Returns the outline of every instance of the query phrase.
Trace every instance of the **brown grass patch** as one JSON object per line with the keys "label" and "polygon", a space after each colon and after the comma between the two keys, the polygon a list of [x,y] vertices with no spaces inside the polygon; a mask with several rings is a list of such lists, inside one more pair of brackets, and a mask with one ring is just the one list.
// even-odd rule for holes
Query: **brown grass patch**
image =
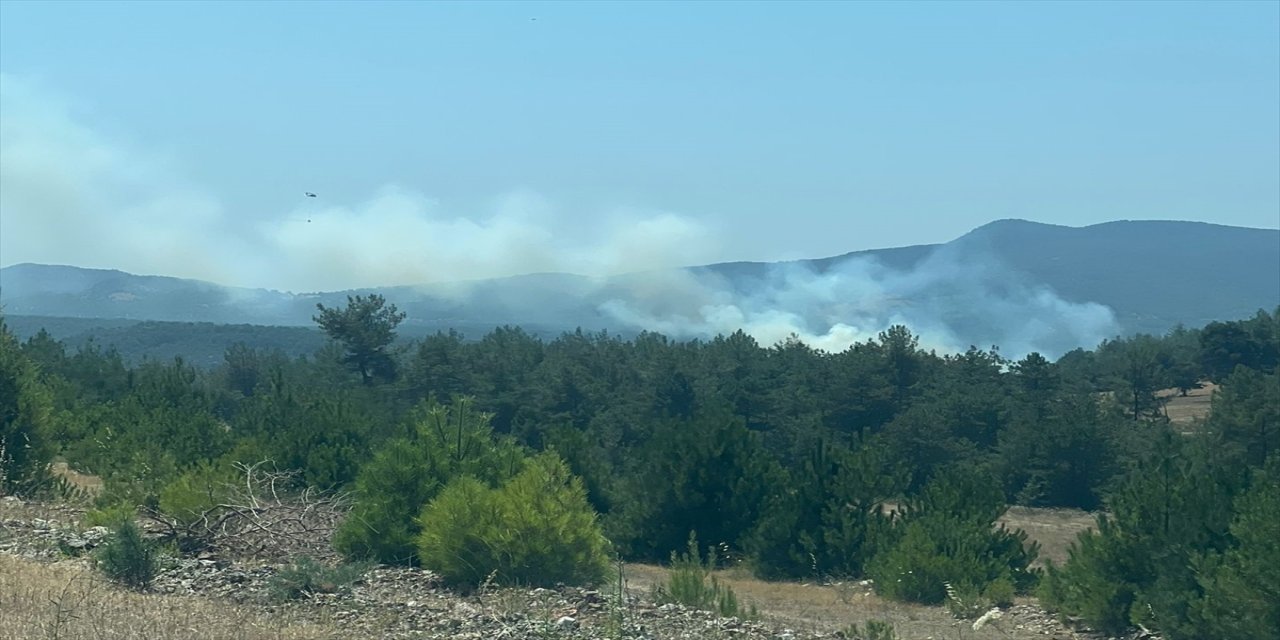
{"label": "brown grass patch", "polygon": [[1017,506],[1012,506],[999,521],[1010,529],[1021,529],[1027,532],[1029,540],[1040,544],[1040,554],[1036,562],[1036,566],[1043,566],[1048,560],[1059,566],[1066,562],[1068,549],[1082,531],[1094,528],[1095,520],[1094,515],[1078,509],[1036,508]]}
{"label": "brown grass patch", "polygon": [[50,468],[53,474],[64,479],[70,484],[92,496],[100,494],[103,488],[103,482],[101,478],[95,475],[83,474],[69,467],[68,463],[63,461],[53,462]]}
{"label": "brown grass patch", "polygon": [[1214,392],[1218,389],[1218,385],[1205,381],[1202,388],[1190,390],[1186,397],[1181,396],[1177,389],[1168,389],[1158,392],[1157,396],[1166,400],[1164,409],[1171,422],[1178,425],[1185,425],[1189,426],[1206,419],[1210,412],[1211,402]]}
{"label": "brown grass patch", "polygon": [[339,637],[335,630],[311,623],[294,620],[283,614],[267,616],[230,603],[203,598],[133,593],[113,586],[78,560],[46,565],[11,556],[0,555],[0,640],[64,639],[68,640],[113,639],[235,640],[282,639],[295,640]]}
{"label": "brown grass patch", "polygon": [[[763,581],[753,578],[743,569],[728,569],[716,572],[717,579],[732,587],[741,605],[757,607],[764,618],[797,630],[828,633],[846,628],[852,624],[864,625],[868,620],[878,620],[894,624],[897,638],[907,639],[942,638],[962,638],[976,640],[1014,639],[1019,640],[1045,637],[1041,634],[1016,629],[1007,624],[994,625],[978,631],[971,630],[972,621],[955,619],[943,608],[890,601],[875,594],[869,585],[863,585],[858,581],[824,584],[807,582]],[[642,564],[626,564],[625,569],[626,584],[632,589],[647,594],[653,585],[666,583],[669,571],[664,567]]]}

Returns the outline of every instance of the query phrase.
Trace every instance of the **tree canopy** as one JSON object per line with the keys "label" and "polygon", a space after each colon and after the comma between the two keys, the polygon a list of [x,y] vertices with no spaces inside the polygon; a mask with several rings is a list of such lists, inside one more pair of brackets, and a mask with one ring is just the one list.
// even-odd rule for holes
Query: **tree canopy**
{"label": "tree canopy", "polygon": [[[1275,546],[1268,537],[1280,448],[1280,380],[1274,356],[1280,343],[1280,313],[1151,336],[1122,337],[1051,361],[1035,353],[1013,362],[994,349],[942,355],[921,348],[908,327],[896,327],[837,353],[815,349],[795,338],[763,346],[741,331],[706,341],[679,342],[651,332],[629,339],[578,330],[548,341],[511,326],[474,339],[448,332],[393,349],[402,313],[379,296],[351,296],[345,309],[320,307],[316,320],[333,341],[306,357],[242,345],[229,349],[216,369],[202,369],[180,359],[132,363],[94,342],[72,348],[42,333],[21,344],[0,329],[0,421],[7,492],[45,472],[52,454],[105,481],[99,507],[144,505],[183,518],[197,512],[212,481],[234,464],[268,460],[295,474],[292,488],[352,488],[357,501],[335,544],[346,555],[391,563],[445,563],[463,552],[518,583],[517,564],[575,581],[597,575],[603,555],[659,562],[695,536],[768,578],[871,577],[888,597],[936,602],[951,584],[967,601],[1004,602],[1035,582],[1034,547],[1022,535],[992,526],[1008,504],[1105,510],[1110,514],[1042,584],[1042,599],[1061,611],[1109,628],[1141,623],[1171,637],[1253,637],[1274,620]],[[1207,380],[1219,386],[1208,420],[1176,423],[1164,407],[1170,398]],[[1248,610],[1260,624],[1231,622],[1229,613]],[[521,523],[517,537],[501,525]]]}
{"label": "tree canopy", "polygon": [[396,337],[395,328],[406,318],[406,314],[398,311],[396,305],[387,303],[383,296],[376,294],[349,296],[346,308],[326,308],[323,304],[317,303],[319,314],[312,318],[330,338],[342,344],[345,350],[342,362],[361,376],[362,383],[369,386],[379,379],[390,381],[396,377],[396,362],[389,350]]}

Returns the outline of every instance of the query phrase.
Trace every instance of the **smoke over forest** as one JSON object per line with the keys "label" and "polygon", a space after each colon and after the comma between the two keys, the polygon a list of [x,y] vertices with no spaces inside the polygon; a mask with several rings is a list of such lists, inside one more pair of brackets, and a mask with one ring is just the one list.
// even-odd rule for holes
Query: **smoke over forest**
{"label": "smoke over forest", "polygon": [[[1193,311],[1212,301],[1219,316],[1234,317],[1274,305],[1275,286],[1248,261],[1275,253],[1273,232],[1186,224],[1161,241],[1149,230],[1054,227],[1029,223],[994,231],[984,228],[946,244],[785,263],[716,263],[735,256],[722,222],[629,205],[599,207],[585,216],[529,190],[518,189],[483,202],[460,204],[394,184],[372,186],[361,199],[338,200],[321,191],[314,199],[291,186],[259,211],[240,211],[199,183],[177,158],[84,123],[84,110],[25,78],[0,74],[0,211],[0,253],[5,263],[65,264],[203,280],[224,286],[231,321],[307,325],[315,303],[307,292],[388,289],[388,296],[430,327],[524,324],[559,330],[655,331],[682,339],[711,337],[741,329],[767,345],[795,336],[817,348],[836,352],[900,323],[911,327],[925,347],[949,352],[996,346],[1013,358],[1034,350],[1053,356],[1133,329],[1161,331],[1174,324],[1203,322]],[[1135,292],[1174,269],[1177,258],[1218,265],[1220,284],[1133,295],[1107,287],[1117,273],[1130,277]],[[1107,232],[1118,238],[1122,251],[1092,249]],[[1023,234],[998,247],[985,240],[1004,231]],[[887,260],[888,252],[917,250],[912,260]],[[1063,266],[1034,269],[1036,260],[1061,260]],[[1093,229],[1089,240],[1052,247]],[[5,285],[10,302],[20,283],[11,278]],[[1206,232],[1225,233],[1222,243],[1207,240]],[[103,317],[143,317],[117,310]],[[177,312],[153,314],[152,319],[175,319]],[[1132,253],[1132,264],[1116,263]]]}
{"label": "smoke over forest", "polygon": [[770,265],[761,276],[737,281],[715,272],[681,272],[657,275],[658,285],[641,278],[636,288],[660,292],[609,301],[600,306],[609,316],[629,326],[676,336],[707,337],[742,329],[764,344],[772,344],[794,335],[815,348],[836,352],[873,337],[891,325],[903,323],[919,335],[923,346],[944,351],[962,351],[972,345],[981,348],[998,346],[1008,355],[1024,355],[1032,350],[1058,355],[1080,345],[1094,345],[1119,331],[1113,311],[1097,303],[1076,304],[1064,300],[1045,285],[1027,282],[989,256],[987,262],[974,262],[972,253],[961,258],[945,246],[907,271],[887,268],[873,258],[851,257],[820,272],[802,263]]}

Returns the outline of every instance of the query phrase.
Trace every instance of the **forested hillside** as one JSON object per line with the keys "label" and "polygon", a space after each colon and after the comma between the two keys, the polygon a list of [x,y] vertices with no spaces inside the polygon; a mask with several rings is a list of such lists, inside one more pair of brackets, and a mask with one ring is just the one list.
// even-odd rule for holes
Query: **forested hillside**
{"label": "forested hillside", "polygon": [[256,349],[279,351],[291,358],[313,354],[325,344],[325,336],[315,328],[232,324],[215,324],[207,322],[171,322],[41,316],[5,315],[9,330],[22,341],[44,332],[47,337],[57,340],[73,351],[91,344],[117,352],[125,363],[135,365],[147,360],[170,361],[180,357],[186,362],[202,369],[210,369],[223,363],[227,349],[237,344]]}
{"label": "forested hillside", "polygon": [[204,323],[309,326],[315,303],[340,304],[348,293],[378,294],[395,300],[409,315],[401,331],[413,337],[454,329],[476,337],[508,323],[547,339],[577,328],[632,336],[641,331],[659,331],[676,339],[707,339],[739,329],[771,343],[793,331],[844,346],[869,337],[895,323],[910,322],[925,344],[952,349],[996,344],[1019,357],[1035,350],[1055,357],[1075,347],[1093,348],[1104,338],[1247,317],[1255,310],[1280,305],[1280,231],[1174,221],[1120,221],[1078,228],[1000,219],[944,244],[861,251],[828,258],[776,263],[729,263],[600,277],[563,274],[533,274],[466,282],[437,282],[339,292],[302,293],[223,286],[209,282],[61,266],[21,264],[0,268],[0,303],[10,315]]}
{"label": "forested hillside", "polygon": [[[96,506],[104,513],[139,507],[188,523],[220,501],[216,489],[235,476],[234,464],[269,460],[279,469],[297,471],[295,487],[354,490],[354,511],[337,533],[335,546],[350,558],[428,566],[462,589],[491,579],[520,584],[599,581],[612,554],[635,560],[664,561],[696,539],[769,579],[822,576],[868,577],[886,597],[935,605],[951,599],[1002,605],[1018,594],[1036,594],[1065,615],[1108,630],[1140,623],[1170,638],[1261,638],[1280,630],[1280,310],[1234,321],[1116,340],[1051,361],[1035,353],[1010,361],[994,349],[943,355],[921,349],[910,327],[896,326],[836,354],[817,350],[796,339],[763,346],[742,332],[703,341],[678,341],[650,332],[629,339],[581,331],[546,340],[507,326],[470,341],[457,333],[440,333],[392,349],[403,314],[376,294],[322,309],[316,318],[332,341],[305,357],[240,344],[227,350],[220,365],[206,371],[179,359],[128,366],[118,353],[92,343],[72,348],[42,332],[20,342],[5,328],[0,338],[0,493],[56,493],[47,465],[56,456],[105,482]],[[1064,566],[1041,572],[1024,533],[992,526],[1009,504],[1106,510]],[[1209,418],[1186,434],[1173,430],[1163,410],[1164,389],[1193,389],[1206,380],[1221,385]]]}

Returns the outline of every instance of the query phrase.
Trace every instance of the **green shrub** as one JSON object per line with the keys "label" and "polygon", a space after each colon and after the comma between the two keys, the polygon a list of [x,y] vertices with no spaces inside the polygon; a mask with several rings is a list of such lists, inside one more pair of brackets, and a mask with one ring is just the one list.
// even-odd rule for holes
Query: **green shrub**
{"label": "green shrub", "polygon": [[114,503],[106,504],[90,510],[85,513],[81,520],[81,525],[86,528],[98,526],[104,526],[110,528],[117,528],[123,521],[130,520],[136,516],[136,508],[128,503]]}
{"label": "green shrub", "polygon": [[994,607],[1006,607],[1012,604],[1016,594],[1013,585],[1007,580],[1002,578],[994,581],[981,591],[967,583],[958,587],[949,584],[945,584],[947,597],[945,604],[948,611],[955,617],[961,619],[973,619],[977,618]]}
{"label": "green shrub", "polygon": [[1235,501],[1236,514],[1230,530],[1237,545],[1223,554],[1210,554],[1197,563],[1196,572],[1205,596],[1192,605],[1191,617],[1200,623],[1202,636],[1229,640],[1241,640],[1280,635],[1280,456],[1273,455],[1264,472],[1257,474],[1253,485],[1248,492]]}
{"label": "green shrub", "polygon": [[758,520],[771,494],[782,491],[786,484],[781,468],[771,457],[760,434],[747,428],[742,419],[711,410],[688,419],[659,420],[645,442],[633,452],[636,472],[617,486],[614,505],[606,524],[611,535],[630,558],[660,561],[684,544],[689,531],[697,531],[706,539],[726,543],[736,548],[748,542],[747,535]]}
{"label": "green shrub", "polygon": [[156,575],[158,567],[158,550],[156,544],[144,538],[141,531],[133,520],[127,518],[118,525],[107,542],[96,552],[96,566],[110,579],[131,588],[142,590],[148,588]]}
{"label": "green shrub", "polygon": [[1007,607],[1012,605],[1017,594],[1016,589],[1012,582],[1004,578],[1000,578],[990,583],[982,593],[983,598],[988,604],[986,608],[997,607]]}
{"label": "green shrub", "polygon": [[161,511],[184,525],[193,524],[215,507],[226,502],[230,493],[230,485],[235,479],[234,470],[228,466],[211,463],[202,463],[185,472],[162,490],[159,495],[159,507]]}
{"label": "green shrub", "polygon": [[872,619],[866,621],[865,626],[860,627],[857,623],[853,623],[840,632],[846,640],[896,640],[896,631],[893,623]]}
{"label": "green shrub", "polygon": [[906,481],[904,469],[890,458],[886,449],[878,445],[863,445],[855,451],[819,442],[798,470],[791,472],[790,480],[778,485],[790,488],[770,496],[749,540],[753,571],[762,579],[792,578],[839,579],[863,575],[866,564],[876,553],[880,544],[890,540],[891,526],[880,506],[883,500],[897,494]]}
{"label": "green shrub", "polygon": [[418,557],[423,565],[435,571],[452,583],[474,587],[484,582],[500,563],[499,552],[491,547],[488,538],[491,529],[496,527],[498,518],[491,489],[472,477],[464,476],[453,481],[423,509],[419,522],[421,530],[418,536]]}
{"label": "green shrub", "polygon": [[423,565],[439,573],[449,583],[472,588],[490,579],[499,584],[551,586],[557,584],[594,584],[603,579],[608,567],[609,545],[587,500],[581,483],[558,457],[548,453],[531,459],[522,471],[496,490],[467,475],[450,482],[422,511],[418,544],[419,557]]}
{"label": "green shrub", "polygon": [[1231,450],[1211,438],[1188,440],[1167,430],[1153,448],[1107,497],[1111,516],[1098,518],[1097,530],[1081,534],[1062,568],[1050,567],[1040,592],[1041,600],[1052,609],[1106,632],[1117,633],[1139,623],[1172,640],[1188,640],[1211,636],[1194,614],[1198,602],[1212,595],[1216,559],[1230,554],[1252,527],[1233,530],[1233,499],[1246,479],[1238,465],[1230,463]]}
{"label": "green shrub", "polygon": [[370,562],[347,563],[334,567],[325,566],[309,556],[301,556],[290,565],[282,569],[269,580],[269,594],[272,600],[279,602],[297,599],[301,597],[319,593],[335,593],[347,587],[358,580],[374,565]]}
{"label": "green shrub", "polygon": [[357,502],[352,512],[339,528],[334,539],[335,547],[349,559],[371,559],[390,564],[413,564],[418,561],[416,543],[421,531],[417,518],[426,504],[438,495],[443,487],[456,477],[467,476],[478,478],[485,487],[496,486],[514,475],[523,465],[524,454],[513,442],[493,436],[487,415],[474,412],[468,400],[458,400],[451,409],[432,404],[418,410],[413,437],[392,440],[363,466],[356,480]]}
{"label": "green shrub", "polygon": [[699,551],[696,535],[691,533],[688,542],[688,551],[683,554],[671,553],[670,575],[665,586],[655,586],[653,596],[658,603],[674,603],[716,613],[722,617],[758,618],[758,612],[754,605],[744,608],[740,606],[735,592],[731,587],[722,583],[712,574],[715,567],[715,547],[709,548],[705,560]]}
{"label": "green shrub", "polygon": [[[914,499],[907,503],[905,515],[896,532],[898,539],[875,556],[868,566],[868,574],[874,579],[877,592],[892,599],[930,604],[942,604],[948,597],[948,584],[955,593],[969,594],[974,603],[997,595],[1003,599],[1009,587],[1018,592],[1025,592],[1035,585],[1039,573],[1028,568],[1038,554],[1038,545],[1028,544],[1025,531],[1011,532],[993,524],[1004,508],[1001,491],[992,478],[976,470],[952,470],[940,474]],[[995,583],[1006,583],[996,587],[986,596]]]}
{"label": "green shrub", "polygon": [[1039,598],[1049,606],[1078,617],[1099,630],[1117,632],[1129,627],[1128,611],[1136,596],[1135,587],[1126,577],[1134,560],[1131,551],[1114,531],[1114,525],[1107,517],[1099,517],[1096,531],[1083,531],[1068,552],[1068,559],[1061,569],[1049,563],[1045,577],[1038,591]]}
{"label": "green shrub", "polygon": [[48,432],[52,426],[52,400],[48,389],[39,382],[37,368],[21,351],[17,342],[0,317],[0,495],[33,493],[49,480],[48,466],[52,458],[52,449],[48,441]]}

